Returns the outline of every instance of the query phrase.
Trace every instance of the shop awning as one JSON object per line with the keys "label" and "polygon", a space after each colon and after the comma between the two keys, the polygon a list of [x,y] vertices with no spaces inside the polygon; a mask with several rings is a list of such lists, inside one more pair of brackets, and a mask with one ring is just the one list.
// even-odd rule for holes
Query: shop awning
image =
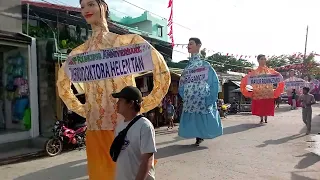
{"label": "shop awning", "polygon": [[27,44],[31,44],[32,40],[32,38],[26,35],[21,33],[17,33],[5,31],[0,30],[0,41],[3,41],[11,43],[18,43]]}
{"label": "shop awning", "polygon": [[[240,91],[241,93],[240,88],[238,88],[233,90],[232,89],[231,93],[240,93]],[[247,91],[252,92],[252,86],[248,85],[246,87]]]}
{"label": "shop awning", "polygon": [[241,81],[230,81],[233,83],[237,86],[240,87]]}

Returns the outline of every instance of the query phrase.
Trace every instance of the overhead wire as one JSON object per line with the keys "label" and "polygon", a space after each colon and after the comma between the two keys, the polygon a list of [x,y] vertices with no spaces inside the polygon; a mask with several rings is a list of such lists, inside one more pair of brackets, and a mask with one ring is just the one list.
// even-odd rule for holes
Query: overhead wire
{"label": "overhead wire", "polygon": [[[123,2],[127,2],[126,3],[136,7],[145,11],[151,12],[150,13],[155,15],[164,19],[168,19],[166,18],[165,18],[159,15],[148,10],[137,5],[126,0],[122,0]],[[173,21],[172,23],[177,25],[186,29],[191,30],[191,29],[185,26],[180,24]]]}
{"label": "overhead wire", "polygon": [[[209,59],[203,59],[205,60],[212,64],[226,65],[229,66],[245,68],[251,68],[253,67],[246,66],[242,66],[230,64],[223,63],[217,62],[215,62]],[[83,22],[83,18],[75,15],[71,15],[67,13],[64,14],[68,15],[64,18],[69,18],[71,20],[80,21],[78,22]],[[173,49],[167,46],[162,45],[161,43],[157,43],[158,46],[169,49],[173,51],[188,55],[190,54],[183,52],[176,50]],[[115,29],[125,34],[127,31],[124,31],[123,28],[122,28],[115,26]],[[163,55],[168,58],[172,59],[171,57],[167,55],[163,52],[162,51],[162,55]],[[44,11],[42,13],[50,15],[53,15],[49,13]],[[53,4],[45,0],[41,0],[43,1],[47,3]],[[107,21],[113,23],[117,25],[117,24],[109,20]],[[124,12],[118,11],[119,12],[123,13]],[[185,44],[180,44],[183,45],[187,45]],[[73,6],[67,5],[71,7]],[[51,21],[53,20],[49,20],[47,21]],[[44,20],[43,18],[40,19]],[[48,26],[51,28],[49,25]],[[125,12],[124,14],[126,14]],[[131,30],[127,30],[129,31]]]}

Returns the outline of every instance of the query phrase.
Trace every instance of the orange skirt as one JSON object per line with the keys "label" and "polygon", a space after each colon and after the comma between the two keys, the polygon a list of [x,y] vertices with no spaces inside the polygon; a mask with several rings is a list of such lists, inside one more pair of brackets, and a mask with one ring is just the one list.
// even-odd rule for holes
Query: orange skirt
{"label": "orange skirt", "polygon": [[114,180],[115,178],[115,170],[116,166],[109,154],[109,151],[111,146],[114,139],[114,131],[109,130],[105,130],[93,131],[88,130],[86,134],[86,146],[88,166],[88,171],[89,179],[92,180]]}
{"label": "orange skirt", "polygon": [[[86,133],[86,147],[88,166],[88,171],[89,179],[92,180],[115,180],[115,171],[116,165],[113,161],[109,154],[110,148],[114,139],[114,131],[109,130],[105,130],[93,131],[88,130]],[[158,160],[154,160],[154,165],[156,165]]]}

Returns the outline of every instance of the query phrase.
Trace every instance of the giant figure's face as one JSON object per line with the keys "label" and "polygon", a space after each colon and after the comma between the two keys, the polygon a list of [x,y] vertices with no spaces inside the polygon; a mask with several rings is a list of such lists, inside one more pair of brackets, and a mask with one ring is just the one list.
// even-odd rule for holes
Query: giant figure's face
{"label": "giant figure's face", "polygon": [[[107,9],[107,5],[100,0],[80,0],[81,8],[81,13],[82,15],[85,19],[88,24],[92,25],[99,24],[105,17]],[[100,3],[97,2],[99,1]]]}
{"label": "giant figure's face", "polygon": [[294,77],[295,73],[294,70],[291,70],[289,73],[290,77]]}
{"label": "giant figure's face", "polygon": [[200,51],[201,45],[202,44],[198,44],[198,46],[194,40],[190,40],[188,44],[188,48],[187,46],[188,50],[188,52],[192,54],[197,53]]}
{"label": "giant figure's face", "polygon": [[260,59],[258,61],[259,65],[261,66],[265,66],[266,64],[266,60],[267,60],[265,56],[264,56],[260,57]]}

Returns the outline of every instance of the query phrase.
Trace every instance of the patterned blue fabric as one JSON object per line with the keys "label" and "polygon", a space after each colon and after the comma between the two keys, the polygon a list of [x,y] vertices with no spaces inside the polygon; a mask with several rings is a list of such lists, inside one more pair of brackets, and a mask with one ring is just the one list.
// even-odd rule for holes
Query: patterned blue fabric
{"label": "patterned blue fabric", "polygon": [[180,121],[179,132],[179,136],[186,138],[192,138],[196,137],[203,138],[214,138],[218,136],[222,135],[223,129],[220,117],[218,112],[216,103],[219,89],[219,82],[218,77],[215,71],[209,63],[200,59],[200,55],[196,54],[191,57],[189,63],[183,72],[182,77],[184,76],[184,72],[195,68],[199,68],[204,67],[209,68],[207,81],[192,82],[184,84],[180,80],[179,89],[179,93],[183,100],[183,110]]}

